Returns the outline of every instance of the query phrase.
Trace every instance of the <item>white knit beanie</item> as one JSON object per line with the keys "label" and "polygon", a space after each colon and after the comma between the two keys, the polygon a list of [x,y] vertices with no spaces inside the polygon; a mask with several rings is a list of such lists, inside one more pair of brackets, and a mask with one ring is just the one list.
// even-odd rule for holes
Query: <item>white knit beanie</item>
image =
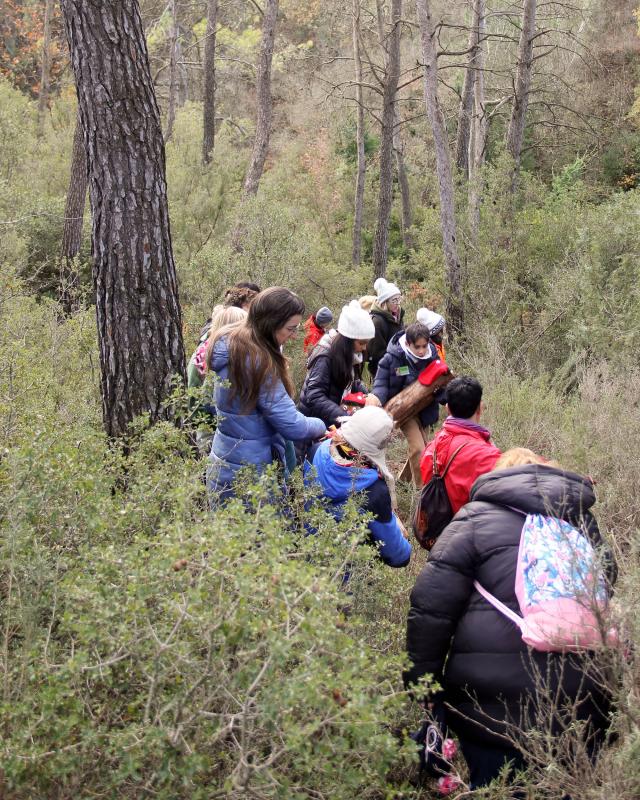
{"label": "white knit beanie", "polygon": [[387,483],[391,495],[393,508],[396,506],[395,487],[395,482],[386,462],[385,449],[388,444],[394,429],[394,420],[384,409],[374,406],[365,406],[343,422],[340,428],[340,433],[345,440],[349,444],[379,468]]}
{"label": "white knit beanie", "polygon": [[394,284],[387,281],[383,278],[378,278],[374,283],[374,288],[377,294],[377,300],[378,304],[381,304],[396,296],[400,296],[402,291]]}
{"label": "white knit beanie", "polygon": [[417,312],[417,320],[428,328],[431,335],[436,335],[445,327],[445,319],[439,314],[426,308],[420,308]]}
{"label": "white knit beanie", "polygon": [[353,300],[347,305],[343,306],[338,322],[337,329],[340,334],[347,338],[355,340],[367,340],[372,339],[375,335],[375,328],[372,320],[369,314],[362,308],[357,300]]}

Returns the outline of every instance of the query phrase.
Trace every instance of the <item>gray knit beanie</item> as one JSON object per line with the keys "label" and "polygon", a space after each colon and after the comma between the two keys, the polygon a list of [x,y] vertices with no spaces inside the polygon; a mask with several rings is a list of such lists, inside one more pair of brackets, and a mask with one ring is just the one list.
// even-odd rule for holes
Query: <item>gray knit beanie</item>
{"label": "gray knit beanie", "polygon": [[331,311],[328,307],[322,307],[315,313],[315,319],[316,323],[319,327],[323,327],[332,323],[333,319],[333,315]]}

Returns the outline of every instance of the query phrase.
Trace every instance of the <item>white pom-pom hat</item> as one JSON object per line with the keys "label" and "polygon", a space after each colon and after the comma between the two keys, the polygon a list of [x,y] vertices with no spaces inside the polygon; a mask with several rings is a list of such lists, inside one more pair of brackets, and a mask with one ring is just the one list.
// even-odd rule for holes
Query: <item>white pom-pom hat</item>
{"label": "white pom-pom hat", "polygon": [[417,321],[423,324],[428,328],[431,335],[437,335],[445,326],[445,319],[439,314],[427,308],[420,308],[417,312]]}
{"label": "white pom-pom hat", "polygon": [[374,283],[374,288],[377,294],[377,301],[379,305],[389,300],[394,297],[402,295],[400,289],[394,284],[383,278],[378,278]]}
{"label": "white pom-pom hat", "polygon": [[353,300],[347,305],[343,306],[338,322],[337,327],[338,332],[344,337],[355,340],[371,340],[375,335],[375,328],[372,320],[369,314],[362,308],[357,300]]}

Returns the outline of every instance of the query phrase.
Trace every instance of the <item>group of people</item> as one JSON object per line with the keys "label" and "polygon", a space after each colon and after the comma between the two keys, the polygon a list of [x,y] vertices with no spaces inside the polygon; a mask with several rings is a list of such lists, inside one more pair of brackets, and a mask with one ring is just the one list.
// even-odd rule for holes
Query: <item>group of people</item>
{"label": "group of people", "polygon": [[[424,699],[446,709],[446,724],[456,733],[469,768],[471,789],[486,785],[509,763],[514,770],[526,764],[513,732],[535,728],[541,693],[554,697],[559,705],[552,718],[556,730],[582,720],[590,753],[595,754],[607,728],[610,703],[605,689],[588,671],[583,653],[539,652],[525,645],[518,629],[495,608],[475,586],[479,583],[511,611],[519,609],[515,586],[523,514],[550,514],[584,531],[594,547],[604,550],[609,594],[615,581],[615,562],[603,543],[591,511],[595,498],[592,481],[520,447],[501,453],[482,424],[482,387],[474,377],[459,376],[401,428],[409,446],[408,473],[417,488],[430,481],[435,465],[441,474],[454,517],[437,540],[412,590],[406,641],[411,665],[404,679],[413,690],[422,676],[431,676],[441,688]],[[190,386],[203,382],[208,372],[215,375],[211,397],[206,398],[206,412],[217,418],[210,446],[207,481],[210,494],[217,504],[233,496],[237,473],[248,464],[261,470],[275,461],[286,477],[297,464],[302,466],[306,482],[318,485],[331,513],[338,518],[347,499],[357,493],[361,510],[367,513],[370,540],[386,565],[404,568],[413,551],[397,511],[395,479],[384,455],[395,424],[382,406],[417,379],[429,364],[444,359],[442,315],[423,308],[405,328],[401,292],[395,284],[379,278],[374,285],[376,294],[345,303],[334,329],[332,312],[324,306],[305,321],[306,373],[297,403],[284,347],[298,332],[304,320],[305,304],[294,292],[278,286],[263,290],[249,283],[230,288],[205,327],[189,365]],[[443,404],[448,414],[438,434],[430,436]]]}

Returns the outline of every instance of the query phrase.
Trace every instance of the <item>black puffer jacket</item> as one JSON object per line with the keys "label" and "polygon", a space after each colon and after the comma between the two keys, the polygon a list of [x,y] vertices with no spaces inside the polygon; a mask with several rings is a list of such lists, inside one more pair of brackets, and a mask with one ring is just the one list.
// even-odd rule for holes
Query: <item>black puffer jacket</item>
{"label": "black puffer jacket", "polygon": [[[318,345],[312,353],[308,361],[308,371],[299,397],[298,410],[307,417],[318,417],[323,420],[328,427],[337,423],[337,418],[345,415],[345,411],[340,407],[340,402],[347,387],[339,386],[332,380],[331,369],[331,356],[329,348]],[[367,393],[367,389],[356,373],[354,367],[354,379],[350,391]]]}
{"label": "black puffer jacket", "polygon": [[[597,525],[589,510],[595,501],[591,482],[579,475],[546,466],[526,465],[492,472],[479,477],[471,490],[471,502],[460,510],[438,540],[412,591],[407,636],[409,657],[413,665],[404,678],[410,684],[426,673],[433,673],[445,689],[447,702],[454,707],[450,722],[457,734],[484,744],[505,744],[485,730],[504,731],[504,719],[525,727],[532,726],[536,692],[534,675],[566,698],[583,698],[577,716],[582,719],[591,717],[597,728],[604,728],[608,702],[599,686],[585,672],[585,658],[532,651],[522,641],[519,630],[473,589],[474,580],[519,614],[515,590],[516,561],[524,517],[506,506],[516,507],[527,513],[540,513],[560,517],[586,530],[594,545],[602,545]],[[610,585],[615,581],[615,566],[611,554],[606,552]]]}
{"label": "black puffer jacket", "polygon": [[389,311],[385,310],[374,304],[371,312],[371,316],[375,329],[375,336],[368,344],[367,349],[370,375],[374,378],[380,361],[386,352],[388,344],[396,333],[404,329],[403,319],[405,311],[401,309],[398,322]]}
{"label": "black puffer jacket", "polygon": [[[380,401],[383,406],[405,388],[416,381],[421,371],[439,357],[435,345],[430,343],[425,358],[418,360],[412,360],[406,354],[400,343],[401,337],[405,334],[401,331],[393,336],[383,357],[379,362],[372,391]],[[433,425],[438,421],[439,413],[439,406],[437,401],[446,397],[445,393],[441,391],[430,404],[419,413],[420,424],[425,428]]]}

